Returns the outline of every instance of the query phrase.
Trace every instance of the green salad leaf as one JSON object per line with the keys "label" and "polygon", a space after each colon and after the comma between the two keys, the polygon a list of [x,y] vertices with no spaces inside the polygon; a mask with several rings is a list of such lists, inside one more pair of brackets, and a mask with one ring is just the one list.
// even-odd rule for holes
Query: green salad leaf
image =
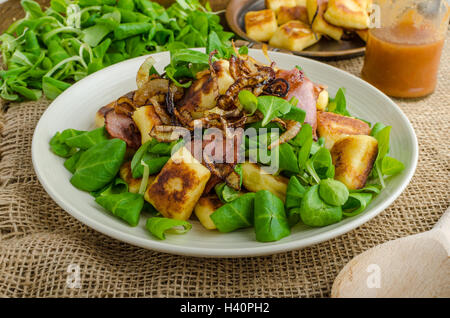
{"label": "green salad leaf", "polygon": [[[189,80],[196,71],[208,67],[207,59],[210,51],[217,50],[217,58],[228,57],[234,52],[229,40],[234,34],[224,30],[217,15],[209,10],[197,0],[177,0],[167,9],[155,2],[147,0],[80,0],[76,1],[62,0],[50,0],[50,8],[43,10],[37,2],[30,0],[22,0],[21,4],[25,17],[14,22],[0,37],[0,49],[3,63],[7,66],[7,71],[0,71],[0,97],[6,100],[19,101],[26,99],[35,100],[39,99],[43,93],[48,99],[54,99],[75,82],[90,74],[110,65],[134,57],[162,51],[171,51],[175,56],[175,63],[166,70],[168,77],[174,79],[180,85],[189,86]],[[207,46],[206,61],[193,58],[192,54],[187,57],[185,52],[177,56],[176,51],[190,48]]]}
{"label": "green salad leaf", "polygon": [[242,228],[251,227],[253,224],[254,209],[254,205],[255,193],[247,193],[224,205],[211,214],[211,218],[214,223],[219,231],[224,233],[233,231]]}
{"label": "green salad leaf", "polygon": [[132,226],[137,226],[139,222],[140,214],[144,204],[144,200],[142,196],[138,194],[127,192],[117,194],[108,194],[97,196],[95,199],[96,202],[114,215],[122,219]]}
{"label": "green salad leaf", "polygon": [[147,220],[146,224],[146,228],[150,233],[156,237],[161,240],[165,240],[165,234],[183,234],[188,232],[192,227],[192,226],[188,221],[178,220],[160,217],[152,217]]}
{"label": "green salad leaf", "polygon": [[240,192],[230,187],[225,183],[223,182],[224,183],[220,183],[215,186],[215,191],[217,195],[222,202],[227,203],[232,201],[236,199],[242,195]]}
{"label": "green salad leaf", "polygon": [[322,200],[319,194],[319,185],[313,185],[306,191],[302,200],[300,210],[300,216],[303,223],[309,226],[316,227],[320,227],[329,225],[341,221],[343,214],[341,206],[333,206],[328,204]]}
{"label": "green salad leaf", "polygon": [[78,150],[77,152],[72,155],[72,156],[65,160],[64,165],[68,171],[69,170],[72,174],[76,172],[76,166],[84,151],[85,150]]}
{"label": "green salad leaf", "polygon": [[252,93],[249,91],[244,89],[239,92],[238,96],[240,104],[246,113],[250,116],[254,114],[257,109],[258,101],[257,97]]}
{"label": "green salad leaf", "polygon": [[403,163],[400,161],[394,158],[389,156],[385,156],[382,161],[381,166],[381,170],[383,175],[395,175],[403,171],[405,167]]}
{"label": "green salad leaf", "polygon": [[89,191],[94,191],[103,187],[113,180],[118,172],[124,159],[126,148],[126,144],[123,140],[117,139],[113,139],[100,142],[90,148],[83,153],[77,163],[75,172],[70,180],[71,183],[80,190]]}
{"label": "green salad leaf", "polygon": [[347,116],[351,116],[349,112],[347,110],[347,104],[345,94],[345,88],[339,88],[339,89],[336,94],[334,99],[330,98],[330,100],[327,107],[328,107],[328,111],[336,113],[342,115]]}
{"label": "green salad leaf", "polygon": [[67,144],[66,141],[71,138],[79,135],[85,133],[85,132],[73,129],[67,129],[62,132],[58,132],[54,135],[50,141],[50,147],[53,152],[57,155],[61,157],[69,157],[73,155],[77,151],[74,147]]}
{"label": "green salad leaf", "polygon": [[149,174],[154,174],[158,173],[170,158],[172,150],[179,142],[175,141],[171,143],[167,143],[159,142],[155,139],[152,139],[143,144],[136,152],[133,157],[131,163],[131,169],[133,178],[138,178],[142,177],[144,171],[144,167],[143,163],[147,165],[149,169]]}
{"label": "green salad leaf", "polygon": [[347,201],[349,196],[349,191],[347,187],[341,182],[337,180],[331,179],[325,179],[320,181],[319,188],[319,194],[322,200],[326,202],[327,204],[335,206],[340,206],[344,205]]}
{"label": "green salad leaf", "polygon": [[289,235],[290,235],[290,227],[284,208],[283,202],[274,194],[266,190],[262,190],[255,194],[254,213],[254,223],[256,238],[257,241],[262,242],[268,242],[277,241]]}
{"label": "green salad leaf", "polygon": [[88,149],[100,142],[104,141],[108,139],[105,128],[101,127],[90,131],[81,133],[74,136],[66,139],[65,142],[69,147],[84,149]]}
{"label": "green salad leaf", "polygon": [[273,96],[261,96],[256,99],[258,99],[258,103],[257,107],[260,112],[264,115],[262,122],[262,127],[266,126],[271,120],[277,117],[280,117],[290,112],[292,105],[287,101],[279,97]]}
{"label": "green salad leaf", "polygon": [[343,215],[350,217],[355,216],[359,214],[365,210],[367,206],[371,201],[373,197],[373,193],[364,193],[360,192],[362,193],[350,193],[348,199],[348,200],[343,206]]}

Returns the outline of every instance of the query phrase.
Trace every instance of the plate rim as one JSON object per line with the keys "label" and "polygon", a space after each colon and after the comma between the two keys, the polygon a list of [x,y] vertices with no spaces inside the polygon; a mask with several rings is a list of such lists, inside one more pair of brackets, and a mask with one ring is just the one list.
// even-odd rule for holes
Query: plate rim
{"label": "plate rim", "polygon": [[[366,48],[365,46],[362,47],[339,51],[293,51],[272,46],[267,43],[259,41],[254,40],[248,37],[242,28],[234,22],[233,15],[232,11],[234,11],[233,7],[242,2],[242,0],[231,0],[228,4],[226,10],[225,15],[228,26],[232,29],[232,31],[238,35],[245,40],[249,42],[253,45],[257,44],[262,45],[266,45],[268,49],[277,52],[284,52],[289,53],[300,56],[307,57],[322,59],[346,59],[360,56],[364,55]],[[246,6],[248,2],[253,0],[246,0],[242,6],[242,7]]]}
{"label": "plate rim", "polygon": [[[38,134],[45,119],[55,106],[58,99],[62,99],[71,90],[83,84],[86,79],[95,76],[97,72],[90,75],[74,84],[54,100],[43,113],[34,130],[31,149],[33,168],[40,183],[51,198],[64,210],[82,223],[105,235],[132,245],[155,251],[179,255],[209,258],[233,258],[272,255],[303,248],[323,242],[342,235],[364,224],[382,212],[396,200],[409,184],[417,168],[419,151],[418,140],[411,122],[398,105],[387,96],[375,87],[350,73],[319,61],[278,52],[272,52],[268,54],[281,55],[287,55],[296,59],[305,60],[314,64],[318,63],[330,68],[342,75],[349,76],[354,80],[362,82],[382,96],[407,124],[409,135],[413,141],[411,166],[401,185],[390,194],[389,198],[381,203],[368,213],[363,214],[359,217],[330,231],[326,231],[315,236],[300,240],[273,245],[239,248],[223,248],[219,249],[190,246],[181,246],[154,240],[141,238],[110,227],[89,217],[85,214],[69,204],[57,193],[41,173],[37,160],[38,145],[37,144]],[[109,70],[121,67],[126,64],[132,64],[148,56],[163,55],[170,53],[165,51],[131,59],[112,65],[100,71]],[[250,52],[255,51],[260,52],[260,49],[249,49]]]}

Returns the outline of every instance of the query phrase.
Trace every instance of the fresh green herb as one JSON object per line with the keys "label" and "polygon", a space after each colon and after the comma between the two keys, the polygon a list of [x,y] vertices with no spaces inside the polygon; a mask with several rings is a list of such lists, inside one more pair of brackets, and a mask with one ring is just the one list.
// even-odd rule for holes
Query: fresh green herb
{"label": "fresh green herb", "polygon": [[228,203],[236,199],[242,195],[240,192],[230,187],[225,183],[220,183],[215,186],[215,191],[220,200],[225,203]]}
{"label": "fresh green herb", "polygon": [[382,174],[385,175],[395,175],[403,171],[405,167],[403,163],[400,161],[394,158],[389,156],[385,156],[382,161],[381,168]]}
{"label": "fresh green herb", "polygon": [[104,141],[108,139],[105,128],[101,127],[91,131],[82,133],[66,139],[65,142],[69,147],[84,149],[88,149],[93,146],[100,142]]}
{"label": "fresh green herb", "polygon": [[96,202],[114,215],[126,221],[129,225],[134,226],[138,226],[140,214],[144,204],[144,200],[142,196],[138,194],[127,192],[117,194],[110,194],[97,196],[95,200]]}
{"label": "fresh green herb", "polygon": [[143,173],[140,186],[139,188],[139,192],[138,193],[143,196],[147,188],[150,172],[149,166],[142,160],[141,164],[143,167]]}
{"label": "fresh green herb", "polygon": [[348,217],[356,216],[357,215],[364,211],[367,206],[371,201],[373,197],[373,194],[369,193],[350,193],[349,197],[347,201],[342,208],[344,210],[343,214]]}
{"label": "fresh green herb", "polygon": [[247,46],[241,46],[238,51],[239,55],[248,55],[248,50],[249,50]]}
{"label": "fresh green herb", "polygon": [[328,111],[332,112],[346,116],[350,116],[350,114],[347,110],[347,104],[345,94],[345,88],[339,88],[334,99],[330,98],[330,100],[327,107],[328,107]]}
{"label": "fresh green herb", "polygon": [[375,159],[374,169],[382,187],[383,188],[385,187],[384,178],[382,170],[382,163],[384,158],[387,154],[389,149],[389,145],[390,135],[391,126],[386,126],[377,132],[374,136],[377,139],[378,143],[378,152],[376,160]]}
{"label": "fresh green herb", "polygon": [[301,204],[302,199],[306,190],[306,188],[302,186],[297,177],[292,176],[289,181],[286,194],[285,207],[287,212],[287,216],[290,227],[298,223],[300,219],[299,211],[298,210]]}
{"label": "fresh green herb", "polygon": [[124,159],[126,148],[126,144],[123,140],[117,139],[112,139],[98,143],[87,150],[82,154],[76,166],[76,170],[70,181],[76,188],[86,191],[94,191],[103,187],[113,180],[117,173]]}
{"label": "fresh green herb", "polygon": [[188,221],[178,220],[160,217],[152,217],[147,220],[146,227],[149,232],[156,237],[161,240],[165,240],[165,233],[172,234],[183,234],[188,232],[192,227],[192,226]]}
{"label": "fresh green herb", "polygon": [[[147,0],[80,0],[76,1],[62,0],[51,0],[49,9],[43,11],[37,2],[30,0],[22,0],[21,4],[26,16],[14,22],[0,37],[0,49],[3,61],[8,71],[0,71],[0,97],[6,100],[17,101],[25,99],[36,100],[40,98],[43,92],[47,98],[54,99],[73,83],[96,71],[115,63],[141,55],[168,50],[176,54],[177,50],[192,47],[207,47],[208,51],[218,50],[217,58],[228,57],[234,52],[229,41],[233,34],[223,30],[218,15],[209,11],[196,0],[178,0],[167,9],[157,3]],[[178,68],[168,68],[167,76],[176,80],[180,85],[189,86],[186,82],[179,82],[185,77],[190,77],[207,64],[185,59],[180,66],[180,59],[176,63]]]}
{"label": "fresh green herb", "polygon": [[306,165],[306,169],[309,174],[313,177],[316,183],[320,183],[321,179],[333,178],[335,173],[334,166],[332,162],[332,158],[329,150],[324,147],[320,147],[320,148],[311,158],[307,160]]}
{"label": "fresh green herb", "polygon": [[83,131],[79,131],[74,129],[67,129],[62,132],[58,132],[54,135],[50,141],[50,147],[53,152],[57,155],[62,157],[66,157],[66,158],[71,156],[77,151],[74,147],[67,144],[66,141],[70,138],[77,136],[84,133]]}
{"label": "fresh green herb", "polygon": [[123,193],[128,192],[128,185],[124,180],[119,177],[116,177],[113,181],[102,188],[98,190],[94,191],[91,191],[90,194],[95,197],[102,196],[104,196],[112,194],[119,194]]}
{"label": "fresh green herb", "polygon": [[[204,70],[209,66],[209,58],[208,54],[188,49],[181,49],[171,52],[171,60],[170,64],[165,67],[165,71],[167,76],[176,84],[181,87],[189,87],[198,72]],[[185,83],[181,83],[178,79],[191,79]]]}
{"label": "fresh green herb", "polygon": [[65,160],[64,165],[68,171],[69,170],[72,174],[76,172],[76,165],[81,157],[84,151],[82,150],[78,150],[77,152],[72,155],[72,156]]}
{"label": "fresh green herb", "polygon": [[336,206],[340,206],[344,205],[347,201],[349,196],[349,191],[345,185],[341,182],[337,180],[331,179],[325,179],[320,181],[319,190],[319,194],[322,200],[326,202],[327,204]]}
{"label": "fresh green herb", "polygon": [[224,205],[211,214],[211,218],[215,225],[220,232],[230,232],[242,228],[250,227],[253,225],[254,207],[254,203],[255,193],[247,193],[232,201]]}
{"label": "fresh green herb", "polygon": [[[290,111],[281,117],[281,119],[288,120],[292,120],[296,121],[300,123],[303,123],[306,117],[306,112],[303,110],[294,106],[295,107],[291,107]],[[293,104],[291,103],[290,103],[291,105]]]}
{"label": "fresh green herb", "polygon": [[293,144],[301,147],[299,151],[298,150],[298,155],[297,159],[300,171],[304,171],[306,168],[306,164],[310,155],[313,142],[312,133],[312,127],[308,124],[304,124],[301,129],[299,133],[292,141]]}
{"label": "fresh green herb", "polygon": [[257,97],[254,94],[247,90],[241,90],[238,95],[240,104],[246,113],[250,116],[254,114],[257,109],[258,101]]}
{"label": "fresh green herb", "polygon": [[277,241],[289,235],[290,235],[290,227],[285,212],[283,202],[274,194],[266,190],[262,190],[255,194],[254,226],[255,228],[256,240],[260,242],[268,242]]}
{"label": "fresh green herb", "polygon": [[263,127],[267,125],[271,120],[277,117],[280,117],[288,113],[291,109],[291,104],[287,101],[279,97],[273,96],[261,96],[257,98],[258,100],[258,109],[264,116],[262,123]]}
{"label": "fresh green herb", "polygon": [[375,195],[380,193],[381,191],[381,186],[377,185],[366,185],[365,187],[361,189],[352,190],[349,192],[354,193],[371,193]]}
{"label": "fresh green herb", "polygon": [[149,169],[149,174],[155,174],[159,172],[165,164],[170,158],[171,152],[173,147],[177,145],[178,141],[170,143],[160,143],[155,138],[143,144],[137,151],[133,157],[131,163],[131,169],[133,178],[138,178],[142,177],[144,171],[144,167],[143,163],[147,165]]}
{"label": "fresh green herb", "polygon": [[328,204],[321,199],[319,193],[319,185],[313,185],[305,193],[301,203],[300,212],[300,216],[303,223],[309,226],[318,227],[326,226],[340,221],[343,215],[341,206],[333,206]]}
{"label": "fresh green herb", "polygon": [[380,123],[378,122],[372,127],[370,135],[373,136],[374,136],[379,132],[386,127],[383,123]]}
{"label": "fresh green herb", "polygon": [[284,143],[271,150],[273,151],[277,151],[279,152],[278,156],[279,164],[278,162],[279,171],[286,171],[294,173],[298,173],[300,172],[296,154],[295,155],[294,148],[288,143]]}

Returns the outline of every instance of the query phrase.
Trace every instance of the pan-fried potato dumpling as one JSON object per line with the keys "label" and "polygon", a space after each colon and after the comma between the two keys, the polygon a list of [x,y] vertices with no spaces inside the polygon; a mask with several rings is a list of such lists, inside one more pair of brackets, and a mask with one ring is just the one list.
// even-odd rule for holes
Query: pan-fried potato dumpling
{"label": "pan-fried potato dumpling", "polygon": [[101,108],[96,112],[95,117],[94,124],[95,122],[95,127],[98,128],[103,127],[105,124],[105,114],[109,111],[113,110],[114,108],[114,102],[111,103]]}
{"label": "pan-fried potato dumpling", "polygon": [[205,186],[211,175],[210,171],[197,160],[192,155],[185,147],[181,147],[178,151],[175,152],[159,173],[154,181],[146,191],[144,198],[156,208],[164,217],[182,220],[186,220],[190,217],[195,206],[204,191]]}
{"label": "pan-fried potato dumpling", "polygon": [[277,23],[280,25],[293,20],[297,20],[301,21],[305,23],[308,23],[308,16],[307,11],[305,6],[299,6],[289,7],[281,6],[278,11],[277,14]]}
{"label": "pan-fried potato dumpling", "polygon": [[161,125],[162,123],[159,117],[155,111],[153,105],[149,105],[140,107],[134,111],[132,117],[141,134],[141,143],[143,144],[148,141],[153,138],[149,135],[154,126]]}
{"label": "pan-fried potato dumpling", "polygon": [[296,6],[305,6],[306,8],[306,1],[308,0],[295,0]]}
{"label": "pan-fried potato dumpling", "polygon": [[271,192],[281,199],[284,203],[286,195],[287,187],[289,180],[281,176],[276,176],[267,173],[262,169],[260,165],[253,163],[246,162],[242,164],[242,176],[243,186],[248,190],[253,192],[257,192],[261,190],[267,190]]}
{"label": "pan-fried potato dumpling", "polygon": [[350,29],[366,29],[369,27],[370,21],[368,9],[371,4],[372,0],[329,0],[328,7],[324,15],[325,20],[334,25]]}
{"label": "pan-fried potato dumpling", "polygon": [[372,169],[378,153],[378,142],[374,137],[365,135],[351,135],[343,138],[336,142],[331,150],[332,161],[335,166],[335,179],[340,181],[346,185],[351,190],[359,189],[363,188]]}
{"label": "pan-fried potato dumpling", "polygon": [[370,126],[366,123],[358,119],[345,116],[329,112],[317,112],[317,130],[319,137],[323,137],[325,140],[325,147],[330,150],[336,142],[340,140],[340,139],[349,135],[370,135]]}
{"label": "pan-fried potato dumpling", "polygon": [[329,99],[329,95],[327,90],[325,89],[323,89],[319,94],[316,104],[316,106],[317,110],[321,111],[325,111],[325,110],[328,105]]}
{"label": "pan-fried potato dumpling", "polygon": [[355,31],[358,36],[364,41],[366,42],[368,41],[369,31],[370,30],[366,29],[364,30],[357,30]]}
{"label": "pan-fried potato dumpling", "polygon": [[246,13],[245,18],[245,26],[247,35],[252,39],[256,41],[268,41],[273,35],[277,29],[278,26],[274,11],[270,10],[263,10],[259,11],[250,11]]}
{"label": "pan-fried potato dumpling", "polygon": [[320,40],[320,34],[314,34],[311,29],[308,25],[300,21],[291,21],[286,23],[279,27],[272,37],[269,42],[270,45],[275,47],[282,48],[295,51],[300,51],[307,47],[311,46]]}
{"label": "pan-fried potato dumpling", "polygon": [[225,94],[228,89],[235,81],[231,75],[229,70],[230,64],[228,60],[222,59],[215,62],[214,62],[213,66],[216,72],[218,84],[219,92],[220,95]]}
{"label": "pan-fried potato dumpling", "polygon": [[204,116],[204,111],[214,108],[216,106],[217,100],[219,94],[218,89],[218,82],[211,77],[209,72],[198,79],[194,81],[192,85],[190,86],[181,103],[178,107],[185,107],[189,109],[194,109],[191,114],[195,120]]}
{"label": "pan-fried potato dumpling", "polygon": [[312,29],[313,31],[321,34],[326,35],[336,40],[340,40],[343,34],[343,29],[327,22],[324,18],[324,14],[327,8],[327,0],[307,0],[307,9],[308,13],[309,21],[312,25]]}
{"label": "pan-fried potato dumpling", "polygon": [[290,7],[296,6],[297,4],[297,0],[265,0],[266,8],[275,11],[273,12],[277,12],[281,6]]}
{"label": "pan-fried potato dumpling", "polygon": [[[141,185],[142,178],[133,178],[132,176],[131,165],[131,161],[126,161],[128,162],[124,162],[120,168],[119,173],[120,178],[125,181],[128,185],[128,191],[132,193],[138,193]],[[155,180],[156,176],[154,175],[150,175],[149,178],[147,186],[147,189],[151,183]]]}
{"label": "pan-fried potato dumpling", "polygon": [[205,197],[200,198],[195,207],[194,212],[196,216],[204,227],[209,230],[213,230],[217,228],[216,227],[210,216],[213,213],[220,207],[223,205],[223,204],[217,196]]}

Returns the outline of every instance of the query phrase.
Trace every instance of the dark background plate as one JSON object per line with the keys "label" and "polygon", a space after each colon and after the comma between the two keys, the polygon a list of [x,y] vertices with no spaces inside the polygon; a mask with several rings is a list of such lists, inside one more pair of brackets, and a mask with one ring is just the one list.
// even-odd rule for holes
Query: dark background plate
{"label": "dark background plate", "polygon": [[[294,54],[303,56],[329,60],[349,58],[363,55],[365,51],[365,42],[358,37],[347,40],[336,41],[322,37],[320,41],[312,46],[302,51],[292,51]],[[245,34],[245,24],[244,20],[245,14],[249,11],[256,11],[265,9],[264,0],[230,0],[226,12],[226,19],[231,29],[239,36],[248,41],[260,44],[264,44],[262,42],[258,42],[251,39]],[[275,50],[286,51],[284,50],[273,48]]]}

